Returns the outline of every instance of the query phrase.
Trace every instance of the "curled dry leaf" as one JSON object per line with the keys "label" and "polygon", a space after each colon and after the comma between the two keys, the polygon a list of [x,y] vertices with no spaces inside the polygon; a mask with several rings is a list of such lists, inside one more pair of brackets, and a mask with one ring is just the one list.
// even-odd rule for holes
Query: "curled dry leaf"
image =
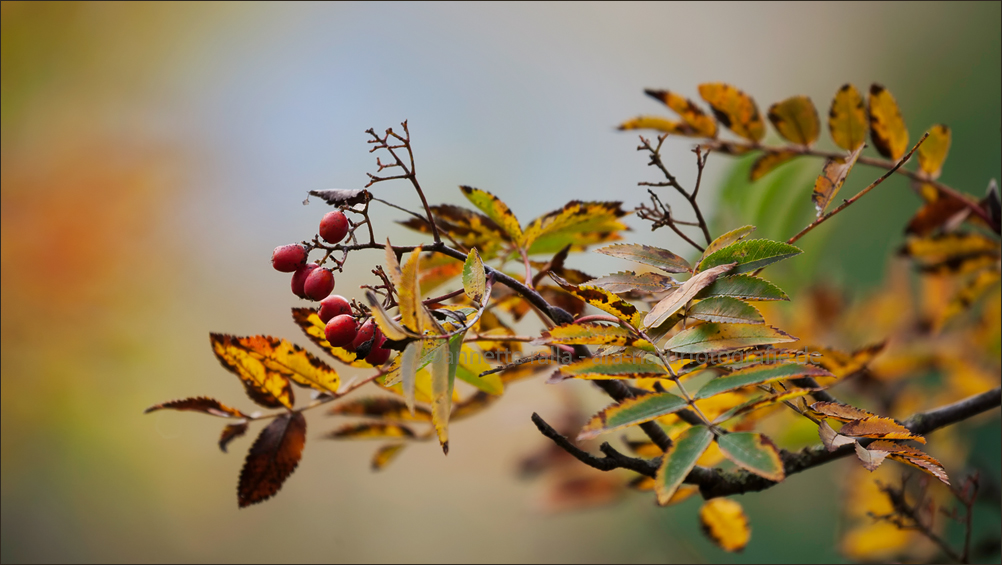
{"label": "curled dry leaf", "polygon": [[817,216],[821,216],[840,190],[858,158],[864,146],[861,145],[844,158],[829,159],[825,164],[822,172],[816,180],[812,194],[812,200],[817,211]]}
{"label": "curled dry leaf", "polygon": [[839,434],[833,430],[826,420],[822,420],[819,426],[819,435],[825,448],[829,452],[833,452],[845,445],[855,444],[855,440]]}
{"label": "curled dry leaf", "polygon": [[342,205],[351,206],[364,203],[368,195],[367,191],[363,189],[332,189],[328,190],[313,190],[309,191],[309,195],[318,197],[322,199],[330,205],[338,206]]}
{"label": "curled dry leaf", "polygon": [[889,454],[889,452],[877,449],[869,449],[862,446],[856,442],[855,449],[857,456],[867,470],[872,472],[878,468],[883,461]]}
{"label": "curled dry leaf", "polygon": [[306,436],[306,419],[299,411],[278,416],[268,426],[264,428],[250,449],[241,472],[238,487],[238,501],[240,508],[266,500],[278,492],[287,478],[295,471],[301,458]]}
{"label": "curled dry leaf", "polygon": [[692,300],[702,290],[716,280],[719,276],[735,267],[738,263],[733,262],[709,268],[693,276],[663,299],[644,317],[643,322],[644,327],[656,327],[662,323]]}
{"label": "curled dry leaf", "polygon": [[218,441],[218,446],[223,453],[227,453],[229,443],[236,439],[245,435],[248,429],[248,422],[245,421],[225,426]]}
{"label": "curled dry leaf", "polygon": [[890,458],[916,467],[930,474],[949,485],[949,479],[941,463],[933,457],[916,448],[894,441],[878,440],[867,445],[868,449],[887,452]]}
{"label": "curled dry leaf", "polygon": [[749,541],[751,535],[747,517],[739,503],[733,500],[724,498],[715,498],[705,502],[700,510],[700,521],[703,531],[716,545],[728,552],[737,552],[743,550]]}

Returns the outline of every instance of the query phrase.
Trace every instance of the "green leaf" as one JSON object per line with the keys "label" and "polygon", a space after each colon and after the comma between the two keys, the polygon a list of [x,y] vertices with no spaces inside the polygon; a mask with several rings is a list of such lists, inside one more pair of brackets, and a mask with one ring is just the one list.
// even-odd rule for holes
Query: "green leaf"
{"label": "green leaf", "polygon": [[706,427],[701,425],[692,427],[681,434],[662,458],[662,462],[655,479],[655,489],[659,504],[664,505],[668,503],[691,470],[695,467],[697,461],[711,444],[713,439],[713,433]]}
{"label": "green leaf", "polygon": [[415,411],[415,394],[416,374],[418,369],[417,365],[423,346],[423,342],[419,340],[409,343],[401,356],[400,367],[400,374],[402,381],[402,387],[406,405],[412,416]]}
{"label": "green leaf", "polygon": [[[533,253],[539,253],[557,241],[566,241],[565,245],[583,246],[604,241],[620,239],[616,233],[628,227],[618,219],[628,213],[621,209],[622,202],[584,202],[575,200],[568,203],[560,209],[552,211],[531,221],[526,227],[522,240],[518,242],[519,246]],[[605,236],[596,238],[597,234],[608,234],[612,237]]]}
{"label": "green leaf", "polygon": [[600,434],[644,423],[675,412],[688,406],[686,400],[682,398],[669,393],[653,393],[627,399],[620,403],[609,407],[594,416],[578,435],[577,440],[581,441],[594,438]]}
{"label": "green leaf", "polygon": [[677,354],[693,354],[717,352],[780,343],[792,342],[798,339],[782,331],[770,326],[750,324],[728,324],[707,323],[683,330],[671,338],[664,344],[664,348]]}
{"label": "green leaf", "polygon": [[703,271],[723,264],[738,263],[732,273],[737,274],[753,271],[773,263],[803,253],[799,248],[785,243],[761,239],[740,241],[715,252],[704,259],[699,263],[698,270]]}
{"label": "green leaf", "polygon": [[736,371],[728,375],[717,378],[708,382],[696,393],[695,398],[699,399],[711,397],[721,393],[753,385],[757,385],[784,379],[799,378],[807,376],[814,377],[833,377],[831,373],[819,366],[792,363],[779,365],[757,365]]}
{"label": "green leaf", "polygon": [[462,342],[465,332],[456,335],[459,339],[450,339],[447,347],[440,347],[436,349],[432,361],[431,373],[432,399],[432,418],[434,426],[444,453],[448,454],[449,445],[448,430],[448,424],[451,411],[451,401]]}
{"label": "green leaf", "polygon": [[735,262],[724,265],[720,265],[696,274],[659,302],[646,316],[643,321],[645,327],[657,327],[683,307],[703,289],[712,283],[715,279],[735,266]]}
{"label": "green leaf", "polygon": [[490,192],[467,186],[460,186],[461,190],[468,200],[479,209],[490,219],[505,230],[512,242],[519,242],[523,235],[519,222],[507,205]]}
{"label": "green leaf", "polygon": [[656,267],[670,273],[684,273],[691,272],[691,268],[686,260],[667,250],[644,245],[632,244],[618,244],[595,250],[600,253]]}
{"label": "green leaf", "polygon": [[760,312],[753,306],[739,299],[723,296],[719,296],[701,300],[688,309],[686,314],[688,317],[709,322],[763,324],[764,320]]}
{"label": "green leaf", "polygon": [[589,281],[587,285],[598,287],[617,294],[633,291],[638,291],[652,293],[665,291],[677,287],[678,283],[671,277],[652,272],[638,274],[631,272],[619,272]]}
{"label": "green leaf", "polygon": [[465,262],[462,273],[463,286],[466,294],[475,304],[479,304],[483,298],[486,291],[486,277],[483,263],[477,250],[474,248],[470,250]]}
{"label": "green leaf", "polygon": [[755,226],[750,225],[734,229],[714,239],[706,248],[700,258],[701,261],[715,252],[743,239],[755,230]]}
{"label": "green leaf", "polygon": [[584,379],[627,378],[649,377],[669,374],[662,364],[622,353],[620,354],[585,358],[560,367],[559,372],[564,375]]}
{"label": "green leaf", "polygon": [[788,296],[777,286],[763,279],[749,275],[719,276],[714,282],[697,294],[695,298],[702,299],[714,296],[728,296],[748,300],[766,301],[779,300],[789,300]]}
{"label": "green leaf", "polygon": [[785,470],[777,448],[771,440],[762,434],[749,432],[736,432],[723,435],[717,438],[717,443],[723,454],[731,461],[741,468],[775,482],[781,482],[785,477]]}

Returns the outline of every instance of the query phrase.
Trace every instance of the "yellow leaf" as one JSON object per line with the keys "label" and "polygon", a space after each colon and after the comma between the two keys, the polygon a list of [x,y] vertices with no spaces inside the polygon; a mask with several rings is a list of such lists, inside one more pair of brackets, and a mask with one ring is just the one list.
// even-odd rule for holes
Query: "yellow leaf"
{"label": "yellow leaf", "polygon": [[[291,409],[295,399],[288,381],[293,371],[270,359],[266,354],[280,345],[281,340],[265,336],[258,336],[243,338],[220,334],[211,334],[210,339],[215,353],[223,366],[240,377],[251,399],[263,406],[273,408],[283,406]],[[331,384],[336,391],[338,381],[336,372],[311,356],[314,361],[334,375],[325,377],[319,377],[322,381]],[[279,358],[288,357],[294,352],[288,347],[284,347]],[[310,355],[304,350],[298,349],[305,355]]]}
{"label": "yellow leaf", "polygon": [[866,111],[864,101],[856,87],[847,83],[841,87],[834,97],[829,112],[829,127],[833,141],[840,147],[848,151],[853,151],[864,144],[868,126]]}
{"label": "yellow leaf", "polygon": [[807,96],[794,96],[771,106],[768,112],[769,119],[783,138],[800,145],[810,146],[818,139],[820,127],[817,111],[812,101]]}
{"label": "yellow leaf", "polygon": [[936,325],[937,329],[942,328],[950,320],[956,316],[968,310],[972,304],[993,288],[997,287],[1000,280],[1000,273],[995,262],[992,267],[981,271],[959,289],[944,309],[941,315],[937,318]]}
{"label": "yellow leaf", "polygon": [[728,84],[720,83],[705,83],[698,86],[700,95],[711,107],[716,118],[726,127],[739,136],[754,142],[758,142],[764,137],[766,132],[765,125],[752,98],[738,89]]}
{"label": "yellow leaf", "polygon": [[396,443],[382,446],[374,453],[371,462],[371,470],[376,471],[381,470],[391,463],[408,444],[402,443]]}
{"label": "yellow leaf", "polygon": [[570,202],[561,208],[543,215],[529,223],[519,243],[521,247],[535,253],[540,251],[533,249],[534,243],[557,239],[563,243],[585,245],[593,243],[593,237],[580,238],[579,235],[589,236],[593,234],[611,234],[628,228],[618,219],[628,214],[621,209],[621,202],[584,202],[575,200]]}
{"label": "yellow leaf", "polygon": [[375,295],[370,291],[366,291],[366,299],[369,304],[371,314],[377,325],[384,335],[391,340],[397,341],[405,339],[409,336],[409,333],[393,320],[385,311]]}
{"label": "yellow leaf", "polygon": [[908,148],[909,135],[894,97],[881,85],[874,83],[870,88],[869,109],[869,116],[872,141],[880,154],[896,161],[904,155]]}
{"label": "yellow leaf", "polygon": [[325,325],[315,310],[308,308],[293,308],[292,312],[294,321],[314,343],[325,350],[334,358],[352,367],[363,368],[369,368],[373,366],[362,359],[357,359],[356,354],[345,349],[332,346],[325,338]]}
{"label": "yellow leaf", "polygon": [[375,422],[377,423],[361,423],[347,424],[329,433],[324,437],[328,439],[341,439],[360,440],[383,439],[391,438],[412,439],[416,437],[413,431],[407,427],[399,424]]}
{"label": "yellow leaf", "polygon": [[463,276],[462,278],[465,294],[477,305],[484,297],[486,290],[486,279],[484,265],[479,254],[475,248],[469,252],[462,270]]}
{"label": "yellow leaf", "polygon": [[941,124],[937,124],[929,129],[927,138],[918,149],[919,166],[922,171],[934,179],[939,177],[949,149],[951,141],[951,132],[950,128]]}
{"label": "yellow leaf", "polygon": [[858,158],[864,146],[860,146],[844,158],[829,159],[825,164],[822,172],[815,183],[812,195],[812,200],[816,208],[818,217],[824,214],[825,210],[838,193]]}
{"label": "yellow leaf", "polygon": [[506,232],[512,242],[519,242],[522,238],[522,231],[518,220],[505,203],[489,192],[468,186],[461,186],[460,188],[466,198]]}
{"label": "yellow leaf", "polygon": [[799,152],[790,150],[783,150],[779,151],[769,151],[764,153],[754,162],[750,171],[749,177],[752,182],[756,181],[775,169],[801,155]]}
{"label": "yellow leaf", "polygon": [[461,274],[464,263],[456,259],[446,255],[440,254],[435,254],[431,256],[422,258],[422,269],[419,275],[419,287],[422,295],[426,295],[431,291]]}
{"label": "yellow leaf", "polygon": [[676,135],[691,136],[698,136],[695,130],[689,125],[683,122],[677,121],[655,116],[639,116],[621,123],[618,127],[619,130],[651,129],[662,132]]}
{"label": "yellow leaf", "polygon": [[715,138],[717,133],[717,126],[716,121],[690,100],[676,93],[665,90],[650,90],[645,90],[646,94],[662,102],[681,117],[691,130],[693,136],[709,138]]}
{"label": "yellow leaf", "polygon": [[[508,234],[498,225],[494,221],[480,213],[454,205],[431,206],[433,216],[440,231],[446,234],[462,246],[468,249],[477,247],[484,258],[494,258],[505,246],[509,239]],[[426,220],[419,218],[411,218],[400,223],[409,228],[423,233],[430,234],[432,230]]]}
{"label": "yellow leaf", "polygon": [[747,518],[738,502],[723,498],[714,498],[704,503],[700,510],[700,522],[704,532],[716,545],[728,552],[737,552],[742,550],[750,540],[750,530]]}
{"label": "yellow leaf", "polygon": [[441,333],[442,329],[427,310],[422,301],[417,277],[420,270],[420,260],[421,248],[419,245],[410,255],[402,268],[401,284],[397,288],[399,306],[402,324],[413,332],[420,334],[429,331],[436,333]]}

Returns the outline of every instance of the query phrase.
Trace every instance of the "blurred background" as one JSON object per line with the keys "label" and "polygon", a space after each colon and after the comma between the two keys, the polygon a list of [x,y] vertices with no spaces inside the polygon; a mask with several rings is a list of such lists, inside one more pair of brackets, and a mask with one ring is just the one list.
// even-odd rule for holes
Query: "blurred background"
{"label": "blurred background", "polygon": [[[754,96],[762,108],[797,93],[811,96],[823,113],[840,84],[881,82],[895,94],[914,139],[933,122],[951,125],[954,144],[941,181],[979,196],[1000,170],[1001,30],[1000,3],[714,4],[402,4],[396,3],[224,4],[2,3],[2,461],[2,562],[77,561],[764,561],[838,560],[838,465],[797,476],[765,494],[741,497],[754,527],[751,546],[741,555],[722,554],[699,534],[694,501],[664,510],[637,493],[612,506],[575,513],[547,514],[541,484],[517,479],[518,459],[545,444],[528,419],[532,411],[556,413],[561,399],[540,381],[516,385],[494,409],[454,427],[449,457],[430,444],[410,449],[382,473],[368,471],[373,444],[320,441],[318,437],[337,423],[312,414],[305,459],[274,501],[238,511],[234,484],[251,437],[238,440],[224,456],[215,445],[221,422],[201,415],[141,411],[156,402],[203,393],[252,410],[236,378],[220,368],[209,347],[208,332],[277,335],[308,343],[290,319],[288,277],[270,269],[272,248],[311,236],[326,206],[301,203],[309,189],[362,188],[374,166],[363,131],[410,123],[421,182],[434,202],[460,203],[459,183],[496,192],[524,222],[574,199],[624,201],[629,209],[646,198],[636,181],[655,180],[633,134],[614,131],[617,124],[638,114],[668,114],[643,88],[671,88],[696,99],[699,82],[728,81]],[[918,198],[896,178],[809,238],[816,259],[800,264],[799,280],[826,279],[859,294],[879,283]],[[732,157],[711,156],[702,194],[705,208],[731,211],[717,225],[733,227],[749,185],[738,179]],[[669,140],[666,160],[686,185],[696,176],[688,141]],[[350,296],[381,257],[357,255],[336,288]],[[685,249],[667,230],[655,232],[631,216],[635,241]],[[821,162],[779,171],[792,190],[808,191]],[[387,208],[379,212],[381,235],[402,243],[419,237],[391,223],[402,214]],[[380,184],[377,195],[411,207],[419,205],[407,185]],[[620,267],[613,259],[581,255],[572,264],[597,275]],[[759,203],[752,218],[779,221],[788,208]],[[850,194],[877,176],[864,168],[842,189]],[[997,415],[986,421],[985,445],[999,445]]]}

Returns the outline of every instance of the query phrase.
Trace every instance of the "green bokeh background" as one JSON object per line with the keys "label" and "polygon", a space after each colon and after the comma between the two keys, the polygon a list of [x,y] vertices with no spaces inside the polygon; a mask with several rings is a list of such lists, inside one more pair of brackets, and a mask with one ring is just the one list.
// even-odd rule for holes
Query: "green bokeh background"
{"label": "green bokeh background", "polygon": [[[716,4],[42,4],[2,3],[2,429],[0,558],[4,562],[85,561],[680,561],[789,562],[838,560],[838,465],[797,476],[765,494],[741,497],[754,527],[753,543],[740,556],[720,553],[698,533],[695,501],[663,510],[638,493],[611,507],[551,517],[536,510],[544,485],[516,479],[517,459],[544,444],[527,416],[559,409],[554,389],[537,382],[516,385],[496,408],[455,428],[448,458],[429,445],[409,450],[382,474],[368,472],[369,444],[325,443],[318,436],[336,424],[320,415],[310,417],[308,449],[300,467],[275,500],[243,511],[236,508],[235,484],[247,438],[222,456],[215,445],[219,421],[191,414],[141,415],[143,407],[172,398],[205,393],[250,410],[237,381],[219,367],[208,346],[207,332],[284,335],[305,343],[289,318],[288,281],[267,265],[272,247],[311,235],[324,208],[299,204],[309,188],[359,188],[374,165],[362,132],[410,120],[422,179],[432,201],[458,202],[457,184],[470,184],[498,193],[524,221],[573,199],[624,200],[629,208],[645,198],[636,181],[655,179],[632,135],[614,131],[615,124],[639,113],[663,113],[643,87],[672,88],[695,98],[698,83],[727,80],[755,96],[761,107],[794,94],[809,94],[823,111],[840,84],[881,82],[896,95],[913,137],[933,122],[950,124],[954,141],[942,181],[979,196],[1000,171],[1001,25],[1000,3]],[[902,179],[893,179],[803,242],[811,252],[779,277],[793,288],[810,280],[832,280],[858,293],[877,284],[918,200]],[[811,212],[807,194],[820,163],[792,163],[752,186],[744,182],[740,161],[712,156],[703,197],[721,228],[752,221],[778,227],[759,235],[783,238]],[[671,140],[665,156],[684,184],[696,175],[686,142]],[[634,241],[684,250],[681,240],[631,219]],[[363,283],[377,255],[361,255],[337,285],[346,295]],[[998,417],[984,421],[977,437],[997,478]],[[574,265],[595,274],[621,268],[614,259],[588,256],[573,257]],[[415,237],[389,223],[400,215],[386,209],[379,227],[396,242]],[[380,196],[414,206],[414,196],[402,185],[380,187]],[[843,190],[850,194],[876,176],[856,172]],[[573,389],[590,407],[602,398],[584,386]]]}

